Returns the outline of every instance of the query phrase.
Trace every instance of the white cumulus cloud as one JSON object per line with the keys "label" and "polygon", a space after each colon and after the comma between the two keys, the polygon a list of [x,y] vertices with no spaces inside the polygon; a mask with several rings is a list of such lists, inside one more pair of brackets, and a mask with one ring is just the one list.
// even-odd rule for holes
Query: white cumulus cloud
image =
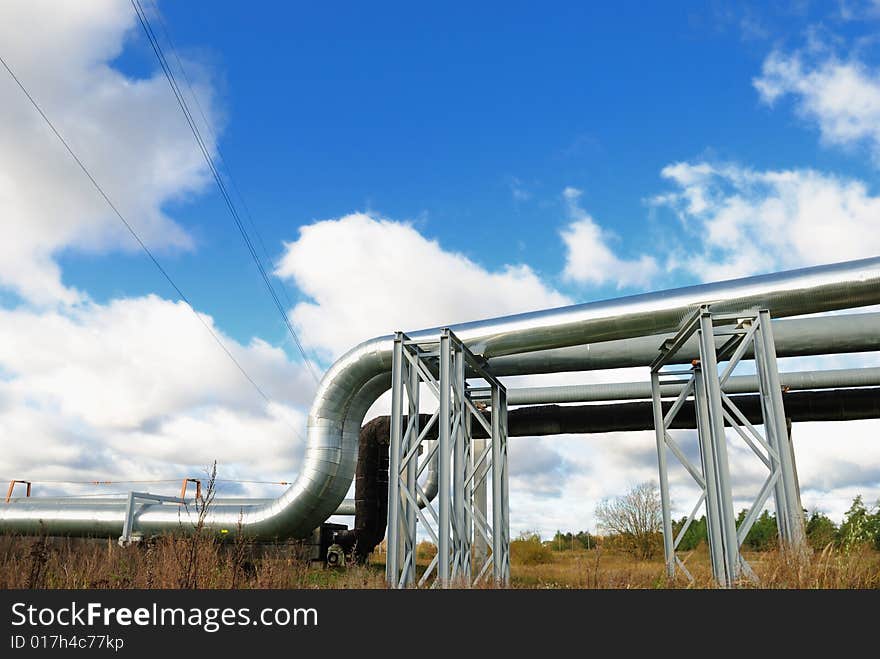
{"label": "white cumulus cloud", "polygon": [[561,236],[566,248],[566,259],[563,275],[567,280],[583,284],[602,285],[610,282],[620,288],[636,285],[642,286],[647,285],[659,270],[657,262],[652,256],[644,255],[635,260],[622,259],[613,251],[609,244],[615,237],[602,228],[581,206],[579,202],[582,192],[576,188],[568,187],[563,192],[570,223],[562,229]]}
{"label": "white cumulus cloud", "polygon": [[244,346],[214,328],[230,351],[275,402],[267,404],[220,349],[185,304],[150,296],[113,301],[105,306],[89,303],[64,311],[0,310],[0,435],[4,449],[0,457],[0,475],[10,478],[93,480],[133,478],[174,478],[184,475],[200,475],[203,466],[217,459],[223,475],[245,474],[251,478],[289,476],[301,459],[305,418],[303,411],[315,386],[301,365],[291,363],[281,350],[257,339]]}
{"label": "white cumulus cloud", "polygon": [[734,164],[720,164],[680,162],[663,168],[662,176],[676,186],[675,190],[655,197],[651,203],[673,209],[678,215],[685,231],[676,261],[678,266],[705,281],[750,275],[757,273],[880,255],[880,197],[873,195],[862,181],[827,174],[810,169],[756,170]]}
{"label": "white cumulus cloud", "polygon": [[330,356],[338,356],[361,341],[398,330],[411,330],[569,304],[569,299],[551,288],[527,265],[513,264],[491,271],[461,254],[446,250],[436,241],[425,238],[410,224],[388,220],[372,214],[354,213],[337,219],[321,221],[301,228],[299,239],[288,243],[275,271],[277,275],[293,282],[309,299],[298,304],[289,312],[305,344]]}
{"label": "white cumulus cloud", "polygon": [[[111,65],[136,27],[136,17],[129,3],[118,0],[60,3],[49,0],[10,0],[0,5],[0,53],[113,201],[151,248],[191,248],[192,238],[162,210],[165,203],[192,194],[207,183],[207,169],[162,74],[142,78],[130,77]],[[7,238],[0,242],[0,284],[31,302],[41,304],[72,303],[83,299],[83,293],[65,285],[55,257],[67,249],[95,251],[139,249],[133,240],[5,70],[0,67],[0,214]],[[214,122],[218,116],[212,88],[204,70],[192,63],[188,68],[203,107]]]}
{"label": "white cumulus cloud", "polygon": [[875,159],[880,159],[880,73],[858,59],[842,59],[826,52],[816,57],[807,57],[798,52],[792,53],[774,51],[764,60],[761,76],[754,78],[754,85],[763,101],[771,105],[783,97],[792,96],[797,113],[818,127],[822,138],[827,144],[849,146],[859,144],[867,145]]}

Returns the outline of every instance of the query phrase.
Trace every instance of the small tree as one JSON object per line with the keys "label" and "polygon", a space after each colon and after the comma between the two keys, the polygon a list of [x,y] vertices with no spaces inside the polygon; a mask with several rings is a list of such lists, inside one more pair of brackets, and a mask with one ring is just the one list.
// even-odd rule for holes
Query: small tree
{"label": "small tree", "polygon": [[662,508],[657,485],[647,482],[636,486],[625,495],[612,499],[605,499],[596,508],[595,515],[600,527],[605,530],[607,534],[615,536],[621,547],[626,551],[642,558],[649,558],[656,553],[660,545],[660,532],[662,524]]}
{"label": "small tree", "polygon": [[581,549],[589,549],[595,547],[596,543],[595,539],[587,531],[581,531],[577,533],[567,532],[564,533],[557,530],[552,540],[549,544],[552,550],[559,551]]}
{"label": "small tree", "polygon": [[557,530],[551,543],[551,548],[555,551],[561,551],[572,548],[572,536],[571,532],[563,533],[559,530]]}
{"label": "small tree", "polygon": [[[777,521],[775,515],[766,510],[764,510],[759,517],[755,520],[744,541],[742,546],[755,551],[764,551],[770,549],[778,543],[778,536]],[[737,528],[743,523],[748,511],[742,508],[736,520]]]}
{"label": "small tree", "polygon": [[844,520],[839,529],[839,541],[844,550],[847,551],[861,544],[873,543],[876,548],[880,548],[880,510],[876,508],[872,511],[865,506],[861,494],[854,499],[850,508],[845,514]]}
{"label": "small tree", "polygon": [[597,543],[595,538],[588,532],[584,531],[580,531],[574,536],[576,541],[580,543],[583,548],[588,550],[595,547]]}
{"label": "small tree", "polygon": [[830,544],[834,543],[838,530],[836,524],[827,516],[815,510],[810,516],[805,528],[808,544],[815,550],[822,550]]}
{"label": "small tree", "polygon": [[511,541],[510,546],[510,551],[511,561],[516,564],[525,565],[536,565],[552,562],[552,549],[542,542],[539,533],[532,531],[524,531],[519,534],[517,539]]}
{"label": "small tree", "polygon": [[[707,521],[705,515],[692,521],[685,532],[678,546],[678,550],[683,551],[690,551],[694,550],[702,544],[708,544],[708,538]],[[687,521],[687,517],[683,517],[678,521],[673,521],[672,525],[673,529],[673,537],[677,538],[680,531],[684,526]]]}

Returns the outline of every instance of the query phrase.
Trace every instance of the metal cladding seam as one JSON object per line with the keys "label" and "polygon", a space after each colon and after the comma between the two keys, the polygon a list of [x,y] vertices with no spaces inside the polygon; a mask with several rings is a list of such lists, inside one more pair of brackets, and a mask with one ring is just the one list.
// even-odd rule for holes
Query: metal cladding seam
{"label": "metal cladding seam", "polygon": [[[720,313],[740,313],[767,307],[775,318],[870,305],[880,303],[880,257],[607,300],[456,325],[450,328],[475,352],[488,358],[672,331],[703,304]],[[358,432],[368,408],[389,386],[393,335],[365,341],[344,355],[327,371],[320,385],[309,414],[304,467],[295,482],[284,494],[270,503],[254,506],[227,504],[212,506],[204,519],[206,527],[232,535],[239,531],[255,538],[305,537],[332,514],[345,496],[354,477]],[[121,532],[125,509],[85,504],[49,505],[35,502],[0,506],[0,531],[9,532],[84,535],[109,535]],[[146,534],[180,528],[186,531],[194,527],[196,512],[193,507],[146,504],[139,509],[135,528]],[[442,327],[409,334],[413,340],[429,342],[437,340]]]}

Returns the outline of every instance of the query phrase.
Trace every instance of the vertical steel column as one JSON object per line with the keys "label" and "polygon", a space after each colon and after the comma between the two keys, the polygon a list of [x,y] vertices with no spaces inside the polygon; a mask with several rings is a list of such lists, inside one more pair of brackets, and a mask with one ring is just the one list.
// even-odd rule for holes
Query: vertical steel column
{"label": "vertical steel column", "polygon": [[450,425],[451,397],[451,357],[450,334],[449,329],[444,329],[440,336],[439,365],[440,403],[438,421],[438,470],[439,484],[438,493],[439,515],[438,544],[438,560],[437,567],[439,584],[443,587],[449,584],[450,574],[451,495],[451,429]]}
{"label": "vertical steel column", "polygon": [[784,545],[792,535],[792,523],[790,519],[784,480],[782,476],[782,466],[779,456],[783,448],[779,439],[776,424],[772,421],[774,413],[771,397],[772,386],[769,382],[765,354],[760,317],[758,318],[759,326],[754,338],[754,357],[758,379],[758,387],[761,400],[762,414],[765,435],[768,445],[774,450],[769,455],[772,471],[780,474],[774,485],[774,498],[776,510],[777,526],[780,542]]}
{"label": "vertical steel column", "polygon": [[793,425],[790,417],[786,416],[785,422],[787,431],[786,435],[791,456],[793,477],[795,488],[797,495],[797,500],[795,504],[797,510],[802,514],[804,510],[802,503],[798,472],[793,441]]}
{"label": "vertical steel column", "polygon": [[386,581],[389,587],[397,588],[400,571],[399,556],[400,530],[400,510],[401,506],[400,481],[401,443],[402,439],[401,416],[403,389],[402,375],[403,363],[403,336],[397,332],[394,342],[392,366],[392,405],[390,425],[389,484],[388,518],[387,529]]}
{"label": "vertical steel column", "polygon": [[699,337],[702,367],[706,389],[706,395],[712,443],[713,447],[719,495],[718,501],[721,514],[722,533],[727,574],[731,580],[735,580],[739,573],[739,553],[732,499],[732,493],[727,454],[727,445],[725,431],[713,325],[711,314],[705,310],[700,314],[700,324]]}
{"label": "vertical steel column", "polygon": [[504,562],[505,552],[503,531],[505,522],[504,515],[504,457],[502,451],[502,430],[501,423],[504,415],[502,411],[501,392],[497,387],[493,387],[491,393],[491,424],[492,432],[490,437],[492,456],[492,510],[493,571],[496,582],[502,583],[504,579]]}
{"label": "vertical steel column", "polygon": [[510,525],[509,502],[509,477],[508,454],[508,416],[506,390],[501,389],[497,386],[493,386],[493,391],[497,392],[500,403],[498,413],[498,425],[499,433],[498,438],[501,448],[500,453],[501,463],[494,463],[496,469],[500,469],[502,482],[502,525],[500,530],[496,530],[495,533],[500,533],[502,540],[502,548],[503,566],[501,570],[501,581],[504,586],[509,586],[510,580]]}
{"label": "vertical steel column", "polygon": [[672,527],[666,455],[666,428],[662,406],[658,371],[651,372],[652,401],[659,471],[659,479],[662,513],[664,551],[667,576],[673,579],[675,572],[675,562],[674,541]]}
{"label": "vertical steel column", "polygon": [[804,527],[803,512],[797,507],[799,499],[798,487],[794,471],[791,447],[787,431],[781,385],[779,379],[776,354],[769,311],[760,309],[759,314],[760,329],[764,366],[769,387],[769,400],[772,415],[770,419],[765,419],[765,423],[773,425],[778,441],[778,449],[781,473],[785,494],[785,502],[788,510],[789,536],[784,539],[791,549],[800,549],[804,541]]}
{"label": "vertical steel column", "polygon": [[122,533],[119,540],[121,545],[130,543],[132,536],[135,512],[135,506],[136,492],[130,491],[128,497],[127,506]]}
{"label": "vertical steel column", "polygon": [[474,534],[473,523],[474,514],[473,509],[473,480],[468,480],[470,468],[472,464],[472,451],[471,414],[467,404],[469,395],[467,382],[465,376],[466,361],[464,352],[462,350],[461,361],[461,373],[462,401],[460,421],[460,438],[462,443],[463,461],[462,472],[463,488],[463,522],[462,526],[463,546],[464,576],[469,585],[474,575],[473,568],[473,554],[472,550]]}
{"label": "vertical steel column", "polygon": [[[474,512],[472,521],[473,525],[477,525],[480,518],[487,519],[487,483],[485,477],[473,486],[472,497]],[[473,531],[473,547],[474,573],[478,574],[488,558],[488,546],[481,533]],[[471,454],[471,474],[475,468],[475,464],[486,448],[486,438],[473,438]],[[473,437],[470,427],[472,423],[472,416],[467,414],[468,437]],[[475,474],[473,480],[477,480]]]}
{"label": "vertical steel column", "polygon": [[466,528],[466,507],[469,503],[465,494],[465,447],[464,418],[467,413],[464,388],[465,382],[465,355],[459,346],[455,346],[453,353],[453,366],[454,378],[452,383],[454,411],[453,415],[455,432],[452,438],[453,450],[453,579],[462,580],[468,577],[470,558],[469,553],[469,540]]}
{"label": "vertical steel column", "polygon": [[695,414],[703,471],[706,487],[706,515],[710,557],[714,578],[724,587],[730,586],[729,575],[726,568],[717,479],[707,400],[703,369],[701,365],[695,368],[696,376],[694,383],[695,403]]}
{"label": "vertical steel column", "polygon": [[[407,588],[415,583],[417,550],[417,507],[412,503],[419,500],[416,487],[418,468],[418,452],[407,462],[406,473],[406,487],[412,495],[412,499],[405,501],[406,507],[406,527],[407,549],[411,556],[401,583]],[[407,369],[402,375],[407,376],[408,386],[409,409],[407,421],[407,436],[403,446],[403,453],[407,454],[414,449],[418,440],[420,428],[419,418],[420,404],[419,393],[420,378],[418,369],[406,358]]]}

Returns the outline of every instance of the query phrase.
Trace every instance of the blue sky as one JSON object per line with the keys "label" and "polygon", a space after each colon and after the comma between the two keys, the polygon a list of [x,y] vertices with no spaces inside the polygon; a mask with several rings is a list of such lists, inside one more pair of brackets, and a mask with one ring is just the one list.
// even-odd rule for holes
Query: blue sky
{"label": "blue sky", "polygon": [[[296,2],[242,8],[238,3],[216,2],[208,9],[199,3],[169,3],[161,7],[173,39],[183,54],[207,64],[220,92],[219,109],[225,117],[221,146],[273,258],[279,256],[282,241],[295,239],[298,226],[363,209],[416,224],[422,233],[490,268],[525,261],[577,300],[618,294],[615,285],[587,288],[557,281],[564,257],[557,229],[566,221],[561,192],[567,185],[583,189],[583,204],[600,224],[619,235],[618,252],[625,254],[648,250],[668,228],[666,212],[651,213],[644,200],[667,189],[659,171],[670,162],[698,159],[731,160],[759,168],[811,167],[862,177],[873,187],[871,162],[821,146],[812,129],[781,108],[767,108],[751,85],[770,49],[803,41],[805,31],[820,20],[848,39],[866,33],[866,25],[834,18],[834,4],[807,9],[723,4],[616,3],[612,5],[508,3],[463,4],[442,10],[406,3],[369,7],[357,2],[318,7]],[[239,340],[259,335],[280,340],[284,331],[216,191],[209,186],[201,195],[166,207],[192,234],[198,246],[195,252],[163,256],[192,297]],[[63,258],[65,279],[99,299],[154,290],[166,292],[139,254],[94,258],[73,252]],[[157,63],[143,35],[134,29],[115,65],[133,75],[151,75]],[[663,285],[688,281],[688,276],[669,276]]]}
{"label": "blue sky", "polygon": [[[355,342],[380,334],[657,289],[880,254],[880,53],[876,36],[880,7],[872,1],[780,2],[764,3],[493,3],[425,4],[160,2],[158,6],[212,127],[208,148],[221,150],[269,252],[268,267],[292,297],[288,315],[321,371]],[[275,402],[260,401],[123,230],[8,78],[0,69],[0,220],[8,231],[0,249],[0,412],[0,476],[74,480],[192,475],[216,458],[229,478],[290,480],[301,464],[306,414],[315,386],[294,348],[199,154],[128,0],[103,0],[59,6],[49,0],[9,0],[0,7],[0,52],[205,318]],[[591,528],[594,503],[656,475],[650,432],[588,442],[579,437],[522,440],[513,453],[515,528]],[[847,446],[822,443],[833,424],[805,424],[798,429],[805,504],[840,515],[855,494],[880,497],[880,455],[876,421],[847,425]],[[566,375],[565,382],[637,380],[644,372]],[[837,367],[876,364],[876,355],[834,360]],[[176,68],[158,16],[144,0],[165,49]],[[277,493],[277,489],[235,485],[229,492]],[[803,369],[829,365],[815,360],[798,362]]]}

